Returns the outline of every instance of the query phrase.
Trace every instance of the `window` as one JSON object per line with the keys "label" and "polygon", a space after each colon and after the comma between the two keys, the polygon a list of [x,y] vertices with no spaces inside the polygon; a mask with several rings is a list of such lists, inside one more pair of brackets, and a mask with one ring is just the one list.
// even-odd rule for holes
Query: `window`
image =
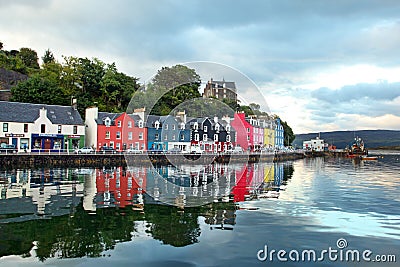
{"label": "window", "polygon": [[227,126],[226,127],[226,131],[229,132],[230,132],[231,128],[229,125]]}
{"label": "window", "polygon": [[159,121],[156,121],[155,124],[155,128],[158,129],[160,125]]}
{"label": "window", "polygon": [[122,123],[123,122],[119,121],[117,123],[119,128],[120,126],[121,128]]}
{"label": "window", "polygon": [[196,121],[194,124],[194,130],[198,130],[198,123]]}
{"label": "window", "polygon": [[183,123],[181,123],[181,130],[184,130],[185,128],[185,124]]}
{"label": "window", "polygon": [[208,138],[207,134],[203,134],[203,141],[207,141],[207,136]]}
{"label": "window", "polygon": [[[45,133],[46,129],[46,125],[45,124],[41,124],[41,133]],[[4,131],[4,127],[3,125],[3,129]]]}
{"label": "window", "polygon": [[24,124],[24,132],[27,133],[28,131],[28,124]]}
{"label": "window", "polygon": [[143,132],[140,132],[139,135],[139,140],[143,140]]}
{"label": "window", "polygon": [[168,124],[165,124],[164,129],[167,130],[168,130]]}
{"label": "window", "polygon": [[128,128],[132,128],[132,122],[130,121],[128,121]]}
{"label": "window", "polygon": [[113,148],[114,146],[114,142],[112,141],[110,141],[110,145],[109,146]]}
{"label": "window", "polygon": [[110,139],[110,131],[106,131],[105,138],[106,139]]}
{"label": "window", "polygon": [[250,137],[251,136],[247,135],[247,141],[250,141]]}
{"label": "window", "polygon": [[121,132],[117,131],[116,134],[116,139],[120,139],[121,137]]}
{"label": "window", "polygon": [[208,129],[207,128],[209,127],[205,126],[203,128],[204,132],[207,132]]}
{"label": "window", "polygon": [[247,128],[247,132],[250,133],[250,128]]}
{"label": "window", "polygon": [[168,140],[168,135],[166,133],[164,136],[164,140]]}
{"label": "window", "polygon": [[8,123],[3,123],[3,132],[8,132]]}
{"label": "window", "polygon": [[157,132],[155,135],[155,140],[159,140],[159,134]]}
{"label": "window", "polygon": [[139,122],[139,128],[143,128],[143,121],[141,119]]}
{"label": "window", "polygon": [[214,134],[214,141],[218,141],[218,134]]}
{"label": "window", "polygon": [[119,150],[120,150],[120,143],[117,143],[116,145],[116,149]]}
{"label": "window", "polygon": [[176,136],[174,135],[172,135],[172,140],[175,141],[176,140]]}
{"label": "window", "polygon": [[181,140],[185,140],[185,135],[183,134],[179,135],[181,136]]}
{"label": "window", "polygon": [[109,119],[108,117],[104,120],[106,127],[110,127],[111,123],[110,117]]}
{"label": "window", "polygon": [[172,126],[172,130],[175,130],[176,129],[176,125],[174,123]]}
{"label": "window", "polygon": [[218,131],[220,130],[220,125],[218,124],[215,125],[215,130]]}
{"label": "window", "polygon": [[195,141],[199,141],[199,134],[196,133],[194,137]]}
{"label": "window", "polygon": [[132,137],[132,132],[128,132],[128,140],[132,140],[133,136]]}
{"label": "window", "polygon": [[62,130],[62,125],[58,125],[58,134],[61,134]]}
{"label": "window", "polygon": [[77,134],[77,128],[78,130],[77,126],[73,126],[73,134]]}
{"label": "window", "polygon": [[231,137],[232,136],[228,135],[226,137],[226,142],[231,142]]}

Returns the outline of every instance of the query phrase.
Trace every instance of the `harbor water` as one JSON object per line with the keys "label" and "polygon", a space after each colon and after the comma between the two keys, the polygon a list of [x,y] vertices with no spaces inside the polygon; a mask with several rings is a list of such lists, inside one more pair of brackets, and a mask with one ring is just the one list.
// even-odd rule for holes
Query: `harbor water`
{"label": "harbor water", "polygon": [[191,165],[181,166],[107,166],[100,168],[53,168],[0,170],[0,266],[248,266],[400,266],[400,152],[370,152],[379,156],[378,160],[367,161],[355,159],[321,157],[276,163]]}

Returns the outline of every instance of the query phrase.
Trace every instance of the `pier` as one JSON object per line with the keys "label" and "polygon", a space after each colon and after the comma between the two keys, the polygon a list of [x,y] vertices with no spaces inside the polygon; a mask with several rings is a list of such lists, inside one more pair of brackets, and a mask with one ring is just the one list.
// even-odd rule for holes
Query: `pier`
{"label": "pier", "polygon": [[306,154],[297,152],[291,153],[253,153],[231,154],[166,154],[125,154],[121,153],[113,154],[71,154],[49,153],[22,153],[0,154],[0,168],[4,169],[13,168],[19,168],[50,167],[94,167],[113,166],[138,165],[149,163],[163,165],[176,164],[174,163],[185,164],[209,164],[214,162],[223,163],[247,162],[251,163],[260,162],[274,162],[304,158]]}

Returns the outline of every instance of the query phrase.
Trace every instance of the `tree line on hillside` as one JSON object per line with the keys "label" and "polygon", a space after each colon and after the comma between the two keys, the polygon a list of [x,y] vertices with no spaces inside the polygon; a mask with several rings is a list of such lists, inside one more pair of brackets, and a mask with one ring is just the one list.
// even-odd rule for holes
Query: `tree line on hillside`
{"label": "tree line on hillside", "polygon": [[[97,106],[99,111],[114,112],[131,112],[136,108],[145,107],[148,114],[165,115],[185,110],[189,116],[196,117],[233,116],[234,111],[243,111],[248,115],[270,116],[265,112],[260,110],[260,105],[253,103],[247,106],[239,104],[235,101],[225,99],[221,101],[213,98],[203,99],[199,91],[201,83],[200,77],[195,70],[182,65],[161,68],[149,83],[141,85],[138,78],[127,75],[118,70],[115,63],[108,64],[96,58],[91,59],[71,56],[63,56],[61,62],[57,61],[52,52],[48,49],[41,58],[43,62],[40,66],[37,52],[29,48],[23,48],[9,51],[3,50],[3,43],[0,42],[0,68],[16,71],[28,75],[29,79],[20,82],[11,89],[12,97],[10,101],[59,105],[70,105],[73,97],[77,100],[77,109],[84,118],[85,109],[90,106]],[[295,138],[292,130],[286,122],[282,121],[285,132],[285,144],[290,144]]]}

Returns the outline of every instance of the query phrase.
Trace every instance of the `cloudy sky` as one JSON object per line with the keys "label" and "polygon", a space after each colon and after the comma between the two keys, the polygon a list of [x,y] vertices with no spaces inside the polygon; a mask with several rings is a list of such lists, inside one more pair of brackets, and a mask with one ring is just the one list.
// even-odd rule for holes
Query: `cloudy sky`
{"label": "cloudy sky", "polygon": [[[0,38],[6,50],[29,47],[37,51],[40,57],[48,47],[60,61],[62,55],[71,56],[96,57],[108,63],[116,62],[118,68],[129,75],[137,77],[143,82],[153,75],[159,68],[185,62],[200,61],[216,62],[235,68],[254,81],[269,107],[270,111],[277,114],[291,125],[296,133],[319,131],[369,129],[400,129],[400,2],[396,0],[344,0],[328,1],[262,0],[258,1],[230,0],[167,0],[116,1],[94,0],[34,0],[0,0]],[[260,102],[259,97],[248,92],[247,96],[255,96],[253,102]]]}

